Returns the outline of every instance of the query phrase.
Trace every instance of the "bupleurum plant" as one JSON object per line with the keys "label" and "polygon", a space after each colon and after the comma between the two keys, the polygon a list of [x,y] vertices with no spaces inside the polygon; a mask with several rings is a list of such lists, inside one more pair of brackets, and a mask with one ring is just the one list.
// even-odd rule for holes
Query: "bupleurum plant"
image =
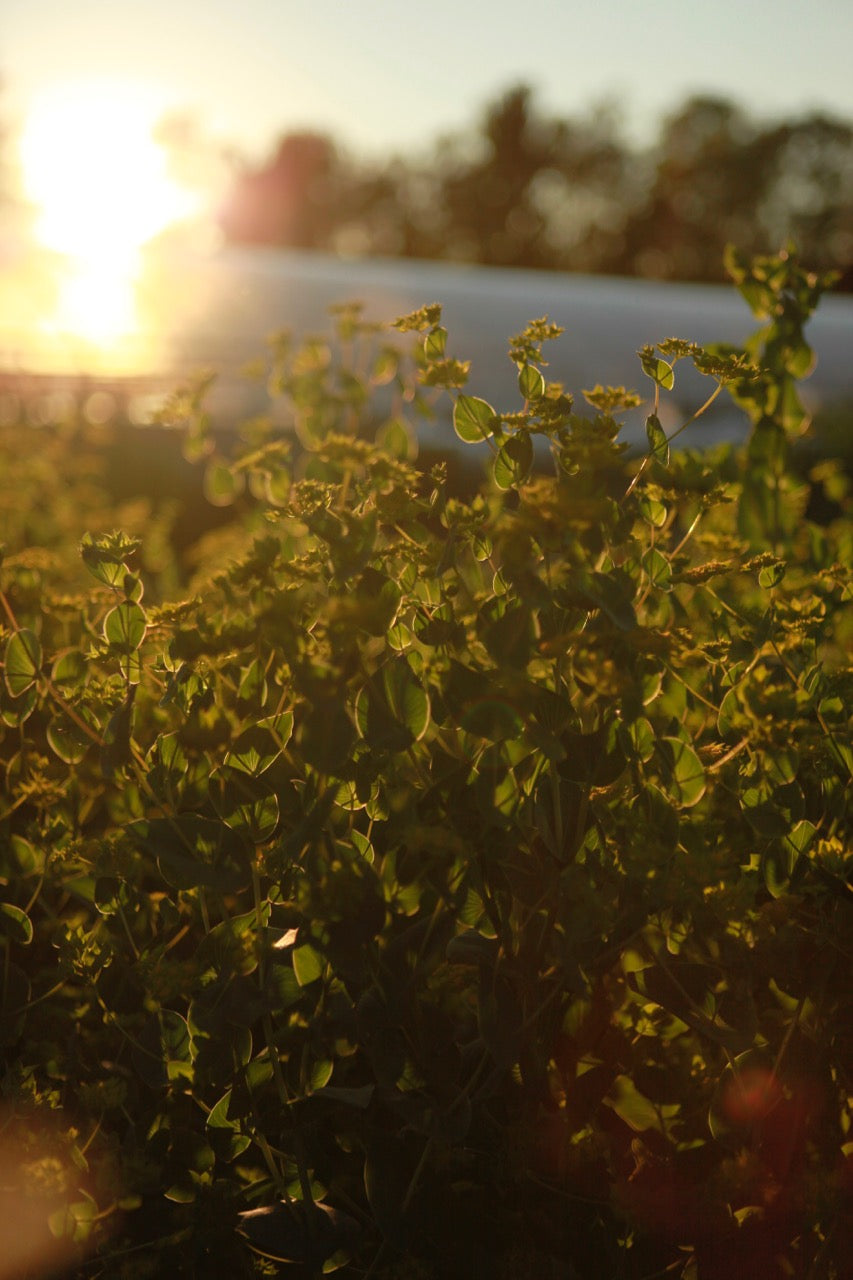
{"label": "bupleurum plant", "polygon": [[[0,569],[2,624],[0,867],[3,962],[1,1191],[44,1252],[61,1246],[71,1274],[90,1277],[314,1275],[340,1268],[350,1276],[763,1277],[849,1276],[853,1199],[850,782],[851,521],[843,474],[819,464],[841,516],[820,528],[805,521],[806,486],[788,468],[790,445],[807,423],[795,387],[811,358],[802,330],[828,281],[807,275],[792,253],[748,263],[731,253],[728,266],[763,327],[743,352],[668,339],[639,353],[653,392],[646,455],[633,459],[619,440],[622,416],[640,398],[621,387],[586,390],[583,405],[544,374],[543,345],[559,332],[544,318],[511,340],[521,401],[508,408],[465,394],[466,364],[450,357],[437,305],[396,321],[417,345],[411,365],[350,307],[337,313],[338,363],[323,343],[275,342],[270,382],[292,413],[298,448],[254,420],[235,454],[212,446],[199,389],[176,396],[165,413],[182,417],[216,503],[244,492],[239,524],[213,545],[186,598],[149,597],[138,537],[94,529],[80,547],[91,587],[70,589],[67,566],[13,542]],[[708,377],[708,402],[728,390],[753,424],[744,449],[672,450],[658,411],[684,361]],[[473,498],[451,497],[445,467],[419,471],[411,460],[411,411],[432,394],[451,395],[457,436],[490,449],[490,479]],[[396,401],[372,444],[359,435],[380,386]]]}

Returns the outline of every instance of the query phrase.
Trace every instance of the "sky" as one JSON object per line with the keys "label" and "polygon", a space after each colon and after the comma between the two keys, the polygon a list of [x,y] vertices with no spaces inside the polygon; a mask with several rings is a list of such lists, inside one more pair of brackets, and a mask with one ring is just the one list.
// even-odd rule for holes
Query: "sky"
{"label": "sky", "polygon": [[582,114],[603,100],[620,103],[629,138],[649,138],[662,115],[692,93],[707,91],[734,98],[761,118],[820,109],[853,118],[853,4],[844,0],[594,0],[350,0],[34,0],[4,0],[0,9],[0,125],[20,124],[44,90],[57,83],[107,77],[143,84],[154,112],[190,114],[205,135],[258,160],[268,153],[276,137],[292,128],[320,127],[360,154],[415,153],[438,137],[471,124],[484,107],[514,83],[530,83],[543,110],[562,115]]}

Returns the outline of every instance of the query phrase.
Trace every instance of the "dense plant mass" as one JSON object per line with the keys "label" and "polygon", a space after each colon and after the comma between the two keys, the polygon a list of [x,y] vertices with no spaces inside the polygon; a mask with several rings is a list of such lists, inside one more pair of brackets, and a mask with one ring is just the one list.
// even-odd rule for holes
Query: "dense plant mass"
{"label": "dense plant mass", "polygon": [[[144,569],[139,538],[98,527],[82,538],[82,565],[17,544],[13,517],[2,575],[0,915],[3,955],[1,1187],[36,1249],[65,1248],[75,1275],[112,1277],[300,1275],[563,1277],[849,1276],[853,1206],[850,776],[851,527],[844,475],[824,460],[812,475],[838,517],[817,528],[803,518],[808,489],[787,471],[789,444],[806,426],[794,383],[811,361],[802,329],[827,281],[807,275],[792,254],[750,263],[730,253],[729,269],[764,327],[743,353],[668,339],[639,353],[654,398],[644,459],[629,459],[619,441],[620,414],[638,398],[620,387],[585,390],[583,406],[547,377],[543,347],[559,330],[541,318],[510,342],[521,398],[512,408],[468,396],[436,305],[396,322],[415,337],[415,376],[350,307],[337,315],[342,364],[321,344],[274,346],[271,385],[291,403],[299,451],[254,420],[235,457],[210,448],[200,390],[177,394],[164,416],[185,421],[190,451],[206,456],[206,492],[223,505],[242,492],[243,513],[182,597]],[[710,400],[727,386],[753,422],[748,446],[701,455],[671,450],[657,410],[685,360],[707,375]],[[472,500],[450,497],[443,468],[415,469],[405,417],[434,389],[452,397],[457,436],[491,450],[491,482]],[[401,401],[372,444],[359,435],[378,385]]]}

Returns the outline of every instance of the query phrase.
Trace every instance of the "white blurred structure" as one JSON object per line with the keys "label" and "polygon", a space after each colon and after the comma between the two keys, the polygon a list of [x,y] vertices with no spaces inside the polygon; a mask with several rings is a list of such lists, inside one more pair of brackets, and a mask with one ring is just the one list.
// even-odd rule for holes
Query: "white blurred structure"
{"label": "white blurred structure", "polygon": [[[448,354],[473,362],[466,392],[486,398],[500,411],[520,408],[515,368],[507,356],[507,340],[530,320],[545,315],[566,329],[561,339],[546,345],[547,374],[575,395],[597,383],[626,386],[650,397],[652,383],[642,374],[636,352],[640,346],[675,336],[703,344],[720,341],[740,344],[758,325],[734,287],[693,285],[396,260],[347,260],[310,252],[254,249],[223,249],[207,255],[151,254],[136,286],[139,327],[109,348],[96,349],[67,334],[14,331],[14,313],[4,306],[0,316],[0,370],[48,374],[125,376],[168,387],[197,367],[211,367],[219,373],[211,408],[221,421],[256,409],[257,390],[238,378],[245,361],[264,353],[266,336],[286,327],[301,335],[330,332],[329,306],[339,302],[362,301],[367,319],[387,322],[424,304],[440,301],[449,335]],[[806,332],[818,360],[802,388],[809,409],[853,397],[853,297],[824,297]],[[663,424],[670,428],[697,408],[714,386],[682,362],[677,368],[675,392],[664,397]],[[690,443],[737,437],[746,429],[744,419],[727,397],[721,397],[703,423],[690,431]],[[626,433],[633,440],[641,436],[642,411],[629,417]],[[448,432],[450,401],[446,396],[448,422],[439,417],[437,432]]]}

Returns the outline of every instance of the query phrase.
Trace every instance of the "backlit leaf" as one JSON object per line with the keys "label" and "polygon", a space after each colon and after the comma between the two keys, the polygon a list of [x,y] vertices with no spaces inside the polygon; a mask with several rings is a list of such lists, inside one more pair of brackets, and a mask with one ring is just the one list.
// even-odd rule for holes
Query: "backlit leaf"
{"label": "backlit leaf", "polygon": [[483,399],[461,394],[457,398],[453,415],[454,428],[460,439],[467,443],[478,443],[493,433],[496,416],[493,407]]}
{"label": "backlit leaf", "polygon": [[665,1133],[665,1129],[662,1119],[662,1110],[673,1111],[672,1106],[662,1109],[656,1106],[638,1090],[631,1079],[624,1075],[618,1075],[608,1095],[603,1100],[634,1132],[641,1132],[652,1129]]}
{"label": "backlit leaf", "polygon": [[27,945],[32,941],[33,933],[33,926],[27,914],[20,908],[13,904],[7,903],[0,903],[0,935],[20,945]]}
{"label": "backlit leaf", "polygon": [[533,446],[529,432],[523,431],[505,440],[498,453],[494,465],[494,478],[498,487],[505,490],[521,484],[528,477],[533,461]]}
{"label": "backlit leaf", "polygon": [[694,749],[678,738],[669,737],[662,740],[668,750],[671,762],[671,774],[667,787],[669,794],[678,805],[685,808],[694,806],[704,795],[706,787],[705,771]]}
{"label": "backlit leaf", "polygon": [[140,646],[144,637],[146,628],[146,615],[141,606],[133,602],[124,601],[106,615],[103,628],[104,636],[112,647],[124,653],[130,653]]}
{"label": "backlit leaf", "polygon": [[324,966],[323,958],[308,942],[294,948],[292,955],[293,969],[300,986],[304,987],[319,978],[322,974]]}
{"label": "backlit leaf", "polygon": [[519,390],[524,399],[530,401],[541,398],[545,391],[545,383],[543,375],[535,366],[528,364],[523,364],[519,370],[518,381]]}
{"label": "backlit leaf", "polygon": [[41,646],[35,633],[29,630],[19,630],[11,635],[5,647],[4,662],[5,684],[12,697],[19,697],[30,689],[36,681],[42,662],[42,653]]}
{"label": "backlit leaf", "polygon": [[665,390],[671,390],[674,385],[674,370],[669,363],[659,358],[643,354],[640,359],[643,370],[651,379]]}
{"label": "backlit leaf", "polygon": [[665,466],[669,465],[670,452],[666,434],[660,421],[656,414],[650,414],[646,421],[646,432],[651,454],[654,460]]}

